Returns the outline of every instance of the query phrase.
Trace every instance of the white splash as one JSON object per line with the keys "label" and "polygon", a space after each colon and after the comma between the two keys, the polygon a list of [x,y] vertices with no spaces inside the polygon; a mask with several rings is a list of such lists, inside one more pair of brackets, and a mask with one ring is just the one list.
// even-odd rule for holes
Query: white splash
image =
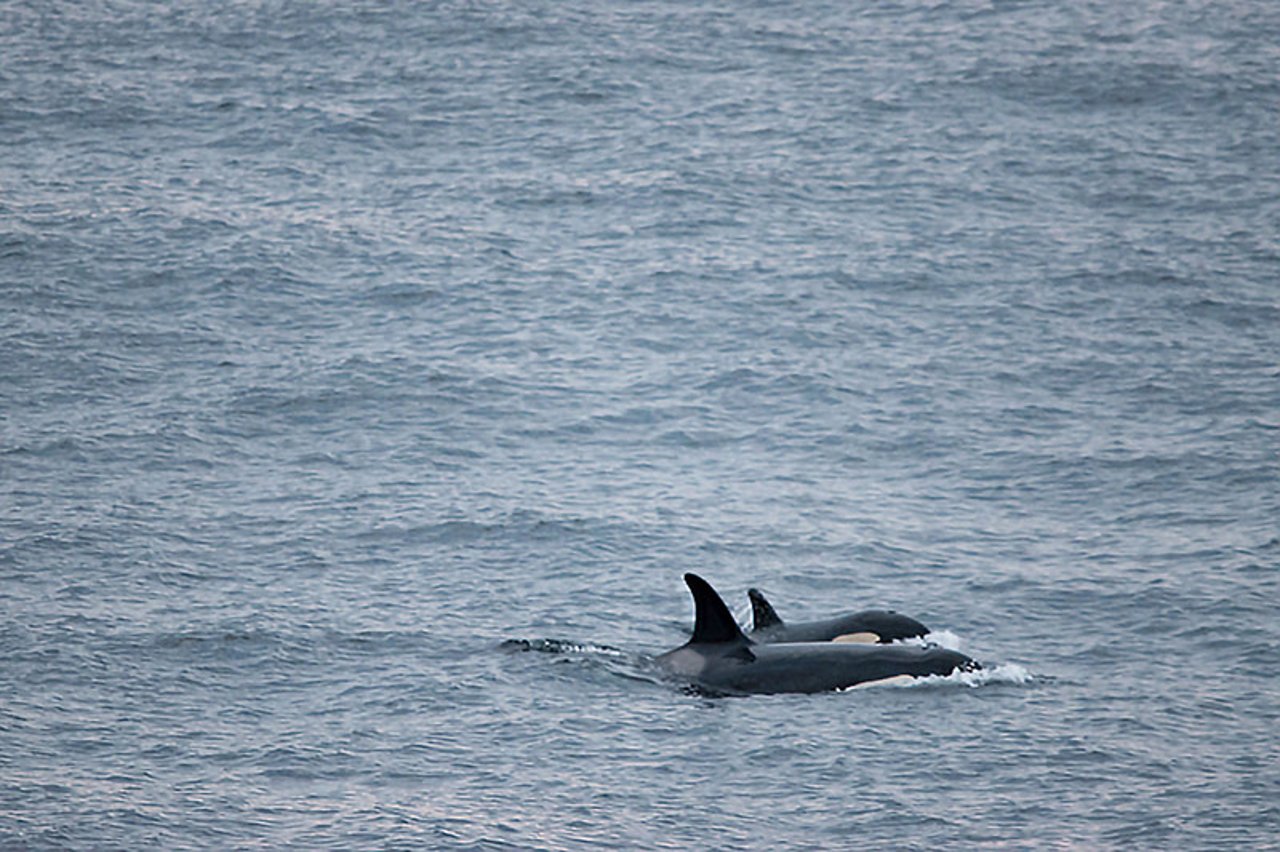
{"label": "white splash", "polygon": [[949,630],[932,631],[925,637],[927,641],[947,649],[959,652],[963,652],[964,641],[960,636]]}
{"label": "white splash", "polygon": [[1012,663],[1005,663],[973,671],[955,671],[945,676],[930,676],[916,679],[911,683],[902,685],[909,688],[921,686],[954,684],[974,688],[994,684],[1025,685],[1033,680],[1032,674],[1023,666]]}
{"label": "white splash", "polygon": [[542,638],[539,639],[513,639],[504,641],[501,646],[510,650],[529,651],[558,654],[576,654],[607,657],[627,657],[626,652],[614,647],[579,641]]}
{"label": "white splash", "polygon": [[949,630],[932,631],[923,637],[911,637],[895,640],[891,644],[911,645],[921,647],[937,646],[956,651],[962,651],[964,642],[961,637]]}
{"label": "white splash", "polygon": [[878,688],[892,688],[911,689],[956,686],[975,688],[992,684],[1002,684],[1023,685],[1034,681],[1034,676],[1025,667],[1012,663],[1005,663],[988,668],[972,671],[955,671],[948,675],[933,675],[918,677],[907,675],[899,675],[880,680],[857,684],[837,691],[844,692],[861,689]]}
{"label": "white splash", "polygon": [[1034,677],[1028,669],[1016,663],[1002,663],[992,667],[970,672],[957,672],[950,676],[967,686],[976,687],[992,684],[1024,685],[1033,681]]}

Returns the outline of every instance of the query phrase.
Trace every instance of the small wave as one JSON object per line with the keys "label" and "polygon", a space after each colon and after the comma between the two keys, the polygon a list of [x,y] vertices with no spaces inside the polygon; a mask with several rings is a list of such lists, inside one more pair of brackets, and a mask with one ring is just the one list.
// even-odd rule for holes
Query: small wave
{"label": "small wave", "polygon": [[1012,663],[1004,663],[990,667],[972,671],[958,671],[940,680],[947,681],[953,681],[966,686],[977,687],[994,684],[1026,685],[1034,680],[1032,673],[1026,668],[1018,664]]}
{"label": "small wave", "polygon": [[622,650],[610,646],[584,642],[544,638],[537,639],[509,639],[502,642],[500,648],[514,652],[536,652],[556,654],[576,654],[598,656],[623,657],[627,655]]}
{"label": "small wave", "polygon": [[930,642],[947,649],[959,652],[963,652],[964,639],[950,630],[931,631],[926,638]]}
{"label": "small wave", "polygon": [[666,678],[654,670],[652,658],[642,654],[633,654],[611,646],[587,642],[545,638],[527,639],[515,638],[502,641],[498,648],[509,653],[536,652],[551,655],[550,664],[568,664],[622,678],[626,680],[653,684],[665,682]]}
{"label": "small wave", "polygon": [[935,646],[963,653],[964,640],[958,635],[948,630],[940,631],[932,631],[923,637],[907,637],[895,640],[888,644],[909,645],[923,647],[930,647]]}
{"label": "small wave", "polygon": [[1005,663],[991,667],[967,671],[955,671],[948,675],[932,675],[923,677],[901,676],[856,685],[838,691],[845,692],[857,689],[876,688],[901,688],[908,689],[931,688],[950,686],[962,686],[973,688],[996,684],[1024,685],[1033,681],[1034,677],[1029,670],[1019,664]]}

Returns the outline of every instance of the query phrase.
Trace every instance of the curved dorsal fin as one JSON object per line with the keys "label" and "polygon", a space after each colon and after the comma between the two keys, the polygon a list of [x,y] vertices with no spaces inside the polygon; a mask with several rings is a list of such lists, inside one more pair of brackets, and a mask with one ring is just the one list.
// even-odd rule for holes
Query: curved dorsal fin
{"label": "curved dorsal fin", "polygon": [[693,596],[695,605],[695,625],[690,644],[722,643],[742,640],[745,644],[746,638],[722,599],[712,586],[696,574],[686,573],[684,578]]}
{"label": "curved dorsal fin", "polygon": [[769,628],[782,626],[783,622],[770,603],[758,589],[752,588],[747,591],[752,605],[753,619],[753,632]]}

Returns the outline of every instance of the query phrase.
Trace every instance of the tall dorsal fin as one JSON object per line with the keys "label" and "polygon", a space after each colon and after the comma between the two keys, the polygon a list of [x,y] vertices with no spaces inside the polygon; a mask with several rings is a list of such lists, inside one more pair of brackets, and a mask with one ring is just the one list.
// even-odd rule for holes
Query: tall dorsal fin
{"label": "tall dorsal fin", "polygon": [[753,632],[769,628],[782,626],[783,622],[770,603],[758,589],[752,588],[747,591],[752,605],[753,619]]}
{"label": "tall dorsal fin", "polygon": [[695,625],[690,644],[723,643],[737,641],[748,643],[744,634],[720,596],[710,584],[696,574],[687,573],[683,576],[693,596],[695,605]]}

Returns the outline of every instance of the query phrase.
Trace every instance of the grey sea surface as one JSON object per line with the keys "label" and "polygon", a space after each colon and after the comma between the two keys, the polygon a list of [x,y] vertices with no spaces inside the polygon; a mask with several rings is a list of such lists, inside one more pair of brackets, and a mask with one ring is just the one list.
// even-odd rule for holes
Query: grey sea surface
{"label": "grey sea surface", "polygon": [[[8,849],[1280,848],[1280,5],[1268,2],[540,2],[252,2],[11,0],[0,5],[0,847]],[[742,617],[753,585],[796,621],[877,606],[907,612],[986,665],[984,673],[830,694],[710,699],[660,677],[648,661],[685,640],[693,614],[682,572],[706,576]]]}

